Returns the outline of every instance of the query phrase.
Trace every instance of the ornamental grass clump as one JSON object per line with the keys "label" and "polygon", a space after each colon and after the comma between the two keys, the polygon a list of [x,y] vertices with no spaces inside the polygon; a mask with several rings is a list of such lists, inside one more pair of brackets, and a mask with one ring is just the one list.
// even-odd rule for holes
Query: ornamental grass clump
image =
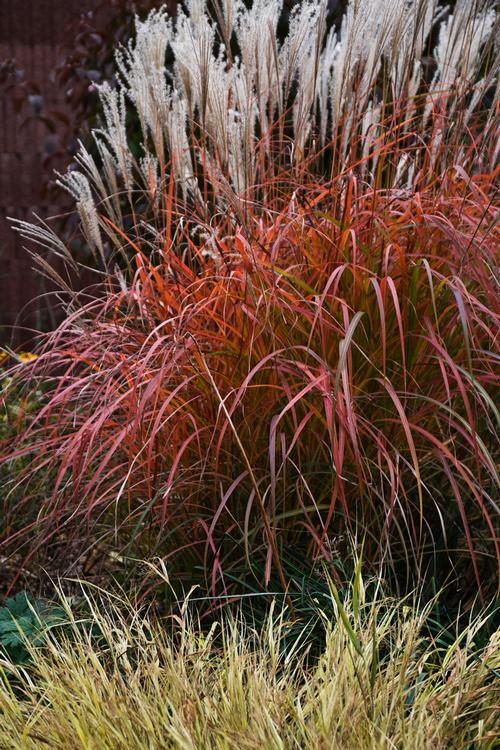
{"label": "ornamental grass clump", "polygon": [[281,646],[291,626],[284,612],[272,607],[263,628],[257,630],[241,616],[221,618],[205,633],[185,606],[178,615],[163,621],[119,598],[84,590],[86,614],[63,598],[68,624],[55,631],[46,631],[44,644],[37,646],[27,643],[31,658],[29,664],[20,667],[0,655],[0,748],[75,750],[96,746],[103,750],[141,750],[154,747],[197,750],[224,749],[338,748],[424,750],[431,747],[496,748],[500,729],[498,719],[500,652],[498,631],[480,649],[475,642],[485,622],[475,620],[448,640],[442,632],[429,638],[430,609],[419,610],[412,598],[400,603],[380,596],[369,602],[361,589],[353,587],[341,605],[332,594],[318,605],[317,617],[325,642],[315,659],[309,656],[306,629],[294,637],[288,651]]}
{"label": "ornamental grass clump", "polygon": [[[76,167],[60,180],[74,196],[85,238],[101,265],[102,285],[86,295],[71,294],[67,282],[58,277],[69,301],[67,318],[42,344],[39,358],[16,375],[29,387],[49,382],[45,404],[10,448],[6,461],[25,459],[4,500],[4,544],[21,546],[30,557],[54,545],[80,548],[104,539],[134,554],[162,554],[188,580],[200,569],[215,595],[229,593],[243,568],[249,573],[262,564],[264,586],[275,571],[288,587],[281,563],[282,553],[293,546],[312,564],[342,555],[342,538],[353,531],[365,537],[365,560],[409,575],[433,566],[439,575],[457,574],[477,591],[496,578],[500,556],[498,541],[498,412],[495,406],[498,351],[497,207],[498,49],[494,43],[498,19],[492,3],[457,3],[452,13],[417,0],[411,3],[351,2],[340,30],[330,26],[326,5],[303,2],[289,16],[284,40],[277,38],[280,4],[226,2],[213,7],[194,1],[173,20],[160,10],[138,25],[135,42],[118,52],[119,87],[102,86],[103,124],[94,135],[98,159],[82,145]],[[76,266],[63,242],[44,224],[17,223],[20,232]],[[126,114],[132,107],[141,121],[144,143],[128,143]]]}

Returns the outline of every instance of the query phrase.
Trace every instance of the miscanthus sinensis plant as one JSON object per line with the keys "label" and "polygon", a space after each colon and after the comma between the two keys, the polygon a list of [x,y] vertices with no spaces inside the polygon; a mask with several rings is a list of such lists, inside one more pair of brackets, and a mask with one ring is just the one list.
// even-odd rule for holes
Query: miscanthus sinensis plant
{"label": "miscanthus sinensis plant", "polygon": [[[214,592],[227,592],[242,566],[266,584],[277,570],[285,587],[281,552],[292,547],[310,561],[335,559],[343,533],[363,527],[366,561],[388,560],[395,571],[457,574],[476,590],[495,578],[499,560],[496,385],[498,302],[496,211],[499,83],[498,18],[494,3],[459,0],[451,11],[426,0],[352,0],[339,29],[331,25],[325,3],[300,2],[285,20],[278,2],[193,2],[171,19],[160,9],[138,24],[134,41],[117,52],[118,84],[100,86],[103,117],[92,148],[81,146],[74,168],[59,181],[74,196],[83,234],[100,265],[103,287],[87,295],[69,294],[67,320],[44,341],[40,357],[17,373],[27,388],[50,382],[45,404],[6,456],[9,463],[23,456],[26,469],[13,479],[4,502],[4,545],[25,545],[31,556],[56,544],[77,547],[106,537],[136,553],[178,554],[186,578],[203,569]],[[45,224],[17,224],[21,233],[77,268],[65,243]],[[139,120],[143,142],[130,139],[128,117]],[[59,275],[55,280],[68,295],[71,285]],[[39,261],[48,274],[52,272],[45,255]]]}
{"label": "miscanthus sinensis plant", "polygon": [[[162,200],[171,187],[183,210],[207,223],[219,212],[230,212],[240,224],[258,209],[264,213],[288,201],[293,183],[300,186],[312,176],[321,181],[350,170],[379,187],[412,189],[452,164],[479,169],[492,167],[499,152],[496,115],[500,96],[498,73],[500,54],[497,11],[492,0],[458,0],[452,11],[431,0],[351,0],[339,29],[329,23],[326,0],[298,2],[286,17],[287,30],[280,41],[276,30],[284,12],[281,0],[256,0],[248,6],[241,0],[189,0],[173,19],[161,8],[137,23],[135,39],[116,53],[118,77],[115,87],[106,82],[99,87],[103,117],[90,151],[81,144],[74,168],[59,180],[74,198],[87,244],[106,267],[124,246],[123,230],[129,239],[151,232],[154,239],[165,230]],[[48,229],[19,223],[21,232],[72,262],[62,243]],[[127,124],[131,114],[140,122],[141,143],[130,143]],[[390,164],[380,158],[381,144],[391,133],[392,145]],[[471,131],[479,122],[482,132],[478,142]]]}

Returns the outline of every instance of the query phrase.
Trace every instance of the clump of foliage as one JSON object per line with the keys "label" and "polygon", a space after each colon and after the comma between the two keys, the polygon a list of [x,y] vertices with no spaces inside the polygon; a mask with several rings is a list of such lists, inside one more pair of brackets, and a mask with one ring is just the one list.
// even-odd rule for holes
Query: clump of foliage
{"label": "clump of foliage", "polygon": [[[307,196],[304,208],[295,207],[261,227],[251,242],[241,230],[218,241],[220,260],[197,249],[186,230],[164,253],[164,266],[156,266],[140,254],[140,269],[130,288],[90,303],[60,327],[30,371],[34,380],[54,382],[48,402],[21,437],[14,456],[29,452],[33,457],[20,481],[49,467],[57,472],[52,492],[37,504],[36,530],[41,545],[60,527],[81,538],[83,530],[107,527],[153,553],[182,548],[186,567],[208,561],[213,588],[225,588],[223,569],[245,551],[248,561],[260,554],[276,563],[280,547],[300,546],[311,558],[332,559],[332,540],[360,523],[368,535],[367,557],[407,555],[410,565],[419,560],[424,545],[452,548],[462,538],[479,582],[481,564],[491,567],[489,555],[496,555],[495,505],[490,491],[495,482],[495,337],[498,315],[489,269],[497,234],[473,220],[491,209],[477,199],[488,190],[488,180],[467,183],[451,174],[446,188],[396,198],[360,185],[345,217],[335,216],[336,188]],[[179,248],[184,243],[192,249],[192,262],[181,261]],[[9,521],[31,500],[27,491],[23,502],[12,505]]]}
{"label": "clump of foliage", "polygon": [[0,609],[0,653],[15,665],[22,665],[28,662],[33,649],[45,643],[47,630],[63,623],[65,619],[65,613],[62,607],[41,599],[35,599],[27,592],[23,591],[7,599]]}
{"label": "clump of foliage", "polygon": [[[449,644],[427,638],[428,608],[420,612],[411,598],[399,603],[379,595],[367,600],[360,577],[341,603],[333,587],[318,605],[317,617],[324,632],[324,646],[315,660],[309,660],[301,632],[295,635],[291,650],[281,648],[290,626],[283,611],[272,607],[263,628],[257,631],[239,615],[221,618],[205,633],[184,607],[178,615],[162,622],[117,597],[100,596],[84,591],[91,612],[85,630],[63,598],[69,628],[46,638],[43,650],[30,646],[31,665],[23,670],[2,659],[1,665],[13,673],[17,685],[14,693],[8,678],[0,681],[0,717],[4,747],[39,748],[42,743],[56,750],[77,750],[97,741],[102,748],[136,750],[152,746],[170,748],[244,748],[248,750],[285,747],[374,748],[396,747],[406,750],[453,747],[494,749],[498,739],[499,661],[499,632],[495,632],[482,649],[476,649],[475,638],[483,623],[476,619]],[[335,612],[333,617],[322,615],[322,607]],[[89,629],[100,634],[98,639],[88,637]]]}
{"label": "clump of foliage", "polygon": [[[495,252],[498,242],[494,198],[498,173],[490,171],[498,148],[498,51],[493,44],[497,15],[492,3],[457,3],[453,14],[444,15],[428,2],[351,2],[340,29],[328,29],[325,4],[303,2],[289,15],[287,35],[278,42],[282,4],[227,2],[214,6],[192,2],[173,19],[159,10],[137,25],[135,40],[118,52],[119,86],[100,86],[104,125],[94,133],[96,155],[82,146],[77,157],[78,167],[60,179],[75,199],[83,232],[104,278],[96,296],[69,296],[67,320],[47,339],[25,382],[51,382],[47,402],[18,440],[6,461],[30,455],[25,471],[13,479],[13,488],[24,486],[23,501],[4,504],[9,530],[4,545],[26,545],[32,555],[61,537],[69,544],[103,536],[137,554],[160,554],[176,562],[180,577],[201,567],[214,594],[229,594],[242,564],[266,585],[275,572],[286,590],[282,553],[292,547],[314,564],[342,554],[341,537],[356,529],[366,536],[365,559],[377,566],[383,560],[405,577],[432,564],[440,574],[459,573],[465,587],[482,588],[499,563],[496,453],[498,414],[495,404],[498,310]],[[66,245],[46,227],[18,223],[21,232],[77,266]],[[141,149],[128,138],[127,122],[131,108],[141,123]],[[37,479],[48,473],[55,480],[41,495]],[[436,71],[430,76],[422,61],[430,51]]]}

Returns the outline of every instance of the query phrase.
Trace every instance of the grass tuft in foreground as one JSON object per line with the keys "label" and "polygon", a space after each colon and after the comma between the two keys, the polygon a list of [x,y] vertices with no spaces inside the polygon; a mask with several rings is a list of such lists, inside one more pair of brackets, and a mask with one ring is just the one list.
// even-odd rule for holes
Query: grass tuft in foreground
{"label": "grass tuft in foreground", "polygon": [[430,608],[419,612],[415,600],[399,603],[380,597],[367,604],[359,576],[342,605],[334,589],[324,611],[335,611],[337,616],[322,618],[326,643],[318,658],[311,659],[304,635],[296,638],[294,647],[283,652],[281,645],[290,625],[273,607],[266,625],[257,632],[242,618],[225,619],[204,633],[184,605],[179,616],[163,622],[121,600],[84,594],[89,615],[84,624],[63,597],[68,619],[67,629],[47,632],[44,647],[30,647],[32,666],[19,668],[3,660],[0,693],[0,748],[22,750],[49,747],[53,750],[163,748],[208,749],[377,748],[495,748],[500,738],[500,632],[496,633],[479,653],[474,641],[485,620],[477,619],[448,646],[440,636],[429,639]]}

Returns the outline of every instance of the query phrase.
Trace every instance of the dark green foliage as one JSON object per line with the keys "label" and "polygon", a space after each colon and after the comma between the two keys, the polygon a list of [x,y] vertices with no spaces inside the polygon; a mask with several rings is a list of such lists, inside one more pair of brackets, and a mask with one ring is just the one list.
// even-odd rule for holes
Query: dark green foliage
{"label": "dark green foliage", "polygon": [[24,664],[30,660],[29,651],[30,646],[40,646],[45,641],[47,631],[53,627],[62,625],[66,619],[64,610],[60,607],[41,599],[35,599],[28,593],[23,591],[5,601],[5,605],[0,608],[0,648],[7,656],[10,661],[18,665]]}

